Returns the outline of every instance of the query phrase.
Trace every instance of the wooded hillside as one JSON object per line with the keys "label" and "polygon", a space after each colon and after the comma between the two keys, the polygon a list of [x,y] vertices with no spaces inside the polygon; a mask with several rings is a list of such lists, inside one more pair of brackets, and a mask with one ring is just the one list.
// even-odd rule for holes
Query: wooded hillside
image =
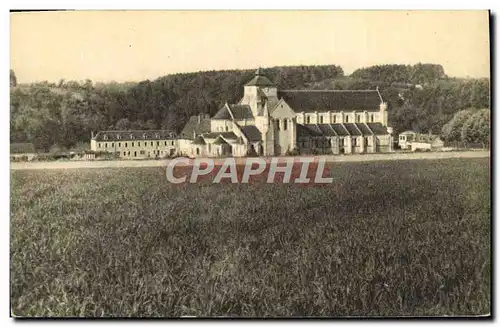
{"label": "wooded hillside", "polygon": [[[111,129],[169,129],[180,131],[190,116],[199,113],[208,113],[212,115],[226,102],[235,103],[241,98],[244,84],[253,77],[254,70],[227,70],[167,75],[152,81],[147,80],[136,83],[100,83],[67,81],[61,80],[58,84],[44,82],[29,85],[11,84],[11,142],[31,142],[40,150],[47,150],[54,144],[70,148],[79,142],[88,142],[92,131]],[[310,88],[335,89],[373,89],[378,86],[389,105],[389,121],[397,133],[410,128],[422,132],[439,133],[444,124],[450,120],[457,111],[468,108],[489,108],[489,79],[460,79],[447,77],[441,65],[383,65],[359,69],[346,77],[341,67],[335,65],[276,67],[264,69],[264,73],[282,89]],[[15,73],[11,71],[11,81]]]}

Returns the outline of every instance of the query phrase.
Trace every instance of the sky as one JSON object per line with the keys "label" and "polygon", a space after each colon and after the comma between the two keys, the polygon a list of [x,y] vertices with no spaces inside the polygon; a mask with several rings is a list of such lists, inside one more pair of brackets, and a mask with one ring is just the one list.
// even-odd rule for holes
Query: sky
{"label": "sky", "polygon": [[62,12],[11,13],[10,62],[20,84],[39,81],[79,80],[90,79],[95,82],[152,80],[158,77],[174,73],[226,69],[254,69],[258,67],[339,64],[347,75],[357,68],[378,64],[414,64],[419,62],[442,64],[448,76],[467,77],[488,77],[490,72],[488,11],[75,11]]}

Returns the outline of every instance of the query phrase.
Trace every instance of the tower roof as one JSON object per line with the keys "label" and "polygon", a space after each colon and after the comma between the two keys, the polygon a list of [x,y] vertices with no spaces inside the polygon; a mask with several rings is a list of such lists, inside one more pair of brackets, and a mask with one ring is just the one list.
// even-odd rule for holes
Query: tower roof
{"label": "tower roof", "polygon": [[247,83],[246,86],[274,86],[275,84],[264,75],[262,73],[260,68],[258,68],[255,73],[255,74],[254,78]]}

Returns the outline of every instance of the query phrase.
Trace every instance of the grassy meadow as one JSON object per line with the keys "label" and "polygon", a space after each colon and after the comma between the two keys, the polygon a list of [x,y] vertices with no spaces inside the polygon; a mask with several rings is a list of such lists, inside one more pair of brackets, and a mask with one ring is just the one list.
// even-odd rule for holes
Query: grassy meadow
{"label": "grassy meadow", "polygon": [[303,187],[280,184],[258,184],[242,185],[205,183],[177,186],[169,185],[161,168],[120,168],[67,170],[11,171],[11,311],[14,316],[36,316],[157,317],[190,315],[203,316],[314,316],[474,315],[489,313],[491,300],[490,215],[490,159],[444,159],[385,162],[331,164],[335,183],[320,187]]}

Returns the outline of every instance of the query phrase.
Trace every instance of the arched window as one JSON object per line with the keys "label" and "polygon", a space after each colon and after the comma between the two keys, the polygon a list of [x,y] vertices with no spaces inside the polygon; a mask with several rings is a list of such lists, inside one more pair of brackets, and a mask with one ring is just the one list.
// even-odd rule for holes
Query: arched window
{"label": "arched window", "polygon": [[196,148],[196,154],[199,155],[200,153],[200,149],[198,148]]}

